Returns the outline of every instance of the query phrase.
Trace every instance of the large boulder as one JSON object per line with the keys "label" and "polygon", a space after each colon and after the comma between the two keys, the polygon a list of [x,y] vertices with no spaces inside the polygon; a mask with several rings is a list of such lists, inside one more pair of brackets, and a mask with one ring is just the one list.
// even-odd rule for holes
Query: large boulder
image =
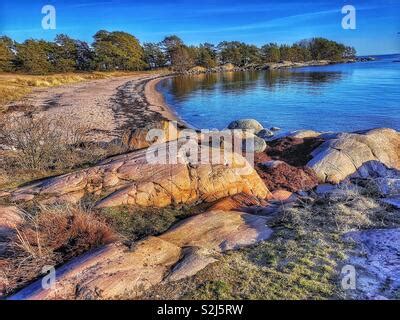
{"label": "large boulder", "polygon": [[[266,150],[267,144],[265,140],[259,137],[250,131],[236,129],[228,130],[218,131],[211,131],[207,133],[203,133],[199,135],[199,137],[202,143],[207,145],[207,143],[211,146],[220,146],[220,147],[233,149],[241,143],[241,149],[244,153],[244,151],[254,153],[260,153]],[[209,143],[211,138],[213,142]],[[235,150],[238,152],[240,150]]]}
{"label": "large boulder", "polygon": [[113,299],[134,298],[140,296],[145,290],[158,283],[178,280],[195,274],[209,264],[217,260],[220,254],[228,250],[233,250],[254,244],[267,239],[271,236],[272,230],[265,225],[268,218],[235,211],[211,211],[186,219],[165,233],[157,237],[150,237],[139,242],[130,250],[122,244],[113,244],[82,256],[63,266],[56,272],[57,276],[55,286],[46,290],[41,287],[41,279],[14,295],[10,299]]}
{"label": "large boulder", "polygon": [[242,141],[242,150],[248,152],[260,153],[266,150],[267,146],[267,144],[265,140],[252,133],[248,131],[238,131],[234,130],[234,134],[238,136]]}
{"label": "large boulder", "polygon": [[165,120],[164,120],[139,128],[133,129],[128,138],[128,146],[130,150],[137,150],[141,149],[146,148],[157,143],[162,143],[177,139],[179,134],[178,123]]}
{"label": "large boulder", "polygon": [[319,132],[312,130],[295,130],[297,131],[293,131],[286,135],[288,137],[303,139],[310,138],[315,138],[321,135],[321,132]]}
{"label": "large boulder", "polygon": [[[97,207],[110,207],[124,205],[130,205],[163,207],[176,204],[190,204],[200,201],[211,202],[221,198],[243,192],[262,198],[268,197],[270,193],[261,179],[246,159],[239,154],[203,146],[199,152],[197,148],[193,153],[194,159],[188,158],[186,152],[173,153],[174,149],[181,150],[182,144],[176,142],[158,145],[155,149],[146,149],[110,158],[93,167],[40,181],[18,189],[11,193],[11,198],[15,201],[28,201],[36,199],[43,203],[54,202],[78,202],[87,195],[93,195],[98,198]],[[153,152],[159,156],[160,162],[152,158]],[[202,159],[208,153],[210,160]]]}
{"label": "large boulder", "polygon": [[269,140],[274,136],[274,132],[271,130],[267,129],[264,129],[260,130],[257,134],[258,137],[265,140]]}
{"label": "large boulder", "polygon": [[390,169],[400,170],[400,133],[391,129],[381,128],[358,133],[343,133],[332,139],[328,140],[312,152],[312,159],[307,165],[315,171],[318,177],[320,182],[337,184],[354,174],[359,170],[366,166],[370,167],[377,164],[382,164]]}
{"label": "large boulder", "polygon": [[249,130],[253,130],[253,133],[256,134],[262,130],[264,128],[263,127],[257,120],[253,119],[241,119],[232,122],[228,125],[228,129],[232,129]]}

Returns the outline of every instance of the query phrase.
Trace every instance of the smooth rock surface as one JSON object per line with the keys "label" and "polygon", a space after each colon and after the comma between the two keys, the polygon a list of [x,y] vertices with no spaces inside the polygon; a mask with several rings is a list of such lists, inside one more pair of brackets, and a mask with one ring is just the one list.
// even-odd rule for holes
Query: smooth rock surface
{"label": "smooth rock surface", "polygon": [[257,133],[257,136],[262,139],[267,140],[274,136],[274,134],[271,130],[267,129],[263,129]]}
{"label": "smooth rock surface", "polygon": [[252,133],[256,134],[262,130],[264,128],[263,127],[257,120],[253,119],[242,119],[231,122],[228,126],[228,129],[236,129],[247,130],[251,130],[255,131]]}
{"label": "smooth rock surface", "polygon": [[[264,139],[259,137],[250,131],[243,131],[236,129],[234,129],[230,132],[232,132],[232,141],[239,140],[243,141],[242,142],[242,150],[246,152],[259,153],[265,151],[267,147],[267,143]],[[216,132],[217,134],[223,132]]]}
{"label": "smooth rock surface", "polygon": [[[203,147],[200,154],[194,153],[195,162],[182,151],[176,157],[172,151],[176,148],[180,150],[180,144],[167,143],[159,145],[152,151],[146,149],[110,158],[100,163],[96,166],[38,182],[18,189],[12,192],[12,199],[16,201],[32,200],[38,198],[42,203],[57,202],[79,202],[84,196],[92,194],[98,197],[97,207],[110,207],[122,205],[130,205],[163,207],[176,204],[189,204],[199,201],[211,202],[221,198],[243,192],[262,198],[269,197],[270,193],[261,179],[245,158],[236,153],[225,152],[225,158],[222,151],[218,150],[213,156],[211,148]],[[156,161],[150,157],[154,152],[161,160],[161,155],[166,155],[165,161]],[[210,160],[197,161],[205,154],[210,154]],[[167,156],[171,156],[169,163]]]}
{"label": "smooth rock surface", "polygon": [[280,189],[272,192],[272,200],[274,200],[286,203],[291,202],[293,202],[297,200],[297,196],[292,192],[286,190]]}
{"label": "smooth rock surface", "polygon": [[271,205],[266,200],[260,199],[254,196],[249,195],[247,194],[241,193],[235,195],[224,198],[218,201],[209,208],[210,211],[218,210],[229,211],[237,211],[249,213],[259,215],[263,215],[266,213],[266,209]]}
{"label": "smooth rock surface", "polygon": [[302,139],[309,138],[313,138],[317,137],[321,135],[321,132],[319,132],[312,130],[299,130],[291,132],[285,136],[295,138]]}
{"label": "smooth rock surface", "polygon": [[335,185],[329,184],[319,184],[315,189],[316,194],[320,196],[323,196],[328,195],[336,189]]}
{"label": "smooth rock surface", "polygon": [[138,128],[132,131],[130,135],[128,145],[130,150],[136,150],[146,148],[157,143],[162,143],[177,139],[179,134],[178,129],[174,122],[164,120],[158,122],[154,124],[150,124],[142,128]]}
{"label": "smooth rock surface", "polygon": [[76,259],[58,269],[56,281],[54,288],[47,290],[42,289],[40,279],[10,298],[12,299],[104,299],[133,298],[140,296],[145,290],[158,283],[166,281],[176,280],[191,276],[209,264],[217,260],[219,255],[225,251],[238,249],[268,239],[272,232],[266,225],[266,218],[259,216],[233,211],[210,211],[184,220],[165,233],[157,237],[150,237],[139,242],[130,250],[122,244],[113,244],[94,251]]}
{"label": "smooth rock surface", "polygon": [[355,173],[364,166],[371,166],[378,163],[385,165],[388,169],[400,169],[400,135],[396,130],[381,128],[383,129],[375,129],[360,133],[344,133],[340,134],[334,139],[328,140],[312,152],[313,159],[306,164],[315,171],[321,183],[330,183],[337,184]]}
{"label": "smooth rock surface", "polygon": [[267,146],[265,140],[255,135],[249,136],[249,134],[247,134],[247,136],[243,141],[242,149],[246,151],[247,152],[251,152],[260,153],[266,150]]}

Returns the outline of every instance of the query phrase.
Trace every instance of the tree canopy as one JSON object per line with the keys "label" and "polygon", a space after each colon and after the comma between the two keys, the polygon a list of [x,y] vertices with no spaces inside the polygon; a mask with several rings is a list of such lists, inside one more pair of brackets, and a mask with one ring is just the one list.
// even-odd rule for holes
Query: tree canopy
{"label": "tree canopy", "polygon": [[4,71],[8,72],[13,70],[13,62],[15,58],[15,44],[13,40],[5,36],[1,36],[0,39],[0,71]]}
{"label": "tree canopy", "polygon": [[134,36],[124,32],[110,32],[103,30],[96,32],[94,38],[95,40],[93,44],[94,52],[94,61],[96,69],[104,71],[125,70],[135,71],[136,70],[141,70],[145,68],[144,55],[144,51],[139,42]]}
{"label": "tree canopy", "polygon": [[34,74],[44,74],[56,72],[90,71],[95,70],[106,71],[123,70],[132,71],[168,67],[178,72],[187,70],[194,66],[200,66],[210,68],[229,63],[242,67],[247,67],[272,62],[287,61],[300,62],[314,60],[324,60],[339,61],[343,59],[354,58],[356,53],[354,48],[321,37],[302,40],[291,45],[272,43],[268,43],[260,47],[242,42],[236,41],[223,41],[216,45],[209,43],[204,43],[197,45],[186,45],[182,39],[175,35],[166,36],[163,40],[157,43],[145,43],[141,45],[138,39],[129,33],[118,31],[111,32],[104,30],[100,30],[94,36],[93,44],[71,38],[64,34],[57,35],[53,42],[41,40],[29,39],[20,44],[5,36],[0,36],[0,71],[11,72],[16,71]]}

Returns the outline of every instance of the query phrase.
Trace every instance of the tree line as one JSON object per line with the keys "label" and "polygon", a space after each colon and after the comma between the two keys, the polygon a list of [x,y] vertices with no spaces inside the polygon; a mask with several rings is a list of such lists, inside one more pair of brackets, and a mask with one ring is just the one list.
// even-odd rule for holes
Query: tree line
{"label": "tree line", "polygon": [[167,36],[159,43],[140,43],[136,37],[128,33],[118,31],[112,32],[101,30],[94,35],[94,40],[92,44],[72,38],[65,34],[57,35],[54,41],[49,41],[29,39],[22,43],[18,43],[6,36],[0,36],[0,72],[20,72],[34,74],[45,74],[63,72],[90,71],[114,71],[119,70],[134,71],[169,67],[178,72],[184,71],[196,66],[210,68],[229,63],[239,67],[248,67],[273,62],[285,61],[300,62],[315,60],[326,60],[337,61],[355,57],[356,53],[354,48],[323,38],[315,38],[300,41],[291,45],[279,45],[275,43],[266,44],[260,47],[236,41],[224,41],[216,45],[209,43],[204,43],[197,46],[188,46],[177,35]]}

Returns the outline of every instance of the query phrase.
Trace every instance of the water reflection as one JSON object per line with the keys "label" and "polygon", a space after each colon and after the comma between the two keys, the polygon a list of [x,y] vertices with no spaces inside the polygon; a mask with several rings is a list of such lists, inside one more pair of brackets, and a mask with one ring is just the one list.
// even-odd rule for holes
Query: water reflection
{"label": "water reflection", "polygon": [[323,83],[329,83],[341,80],[343,76],[343,72],[295,72],[287,70],[274,70],[276,71],[265,72],[264,77],[265,85],[272,88],[281,85],[300,84],[313,85],[319,87]]}
{"label": "water reflection", "polygon": [[302,84],[306,86],[310,89],[314,86],[319,89],[322,83],[328,83],[340,80],[343,76],[341,72],[295,72],[287,70],[275,70],[272,71],[235,72],[202,74],[190,76],[180,76],[169,79],[161,84],[161,89],[167,89],[178,99],[183,98],[195,91],[208,92],[214,91],[233,92],[240,95],[240,91],[250,90],[255,87],[264,87],[269,90],[274,90],[284,86],[296,84],[300,85]]}
{"label": "water reflection", "polygon": [[399,96],[398,84],[400,77],[400,64],[393,63],[391,58],[389,62],[384,60],[368,63],[343,64],[286,70],[251,72],[236,72],[216,74],[204,74],[197,76],[185,76],[173,78],[159,83],[159,88],[163,93],[168,104],[188,123],[199,128],[212,128],[223,129],[233,120],[244,118],[256,118],[266,127],[277,126],[286,131],[302,129],[310,129],[322,131],[351,131],[383,126],[400,129]]}

